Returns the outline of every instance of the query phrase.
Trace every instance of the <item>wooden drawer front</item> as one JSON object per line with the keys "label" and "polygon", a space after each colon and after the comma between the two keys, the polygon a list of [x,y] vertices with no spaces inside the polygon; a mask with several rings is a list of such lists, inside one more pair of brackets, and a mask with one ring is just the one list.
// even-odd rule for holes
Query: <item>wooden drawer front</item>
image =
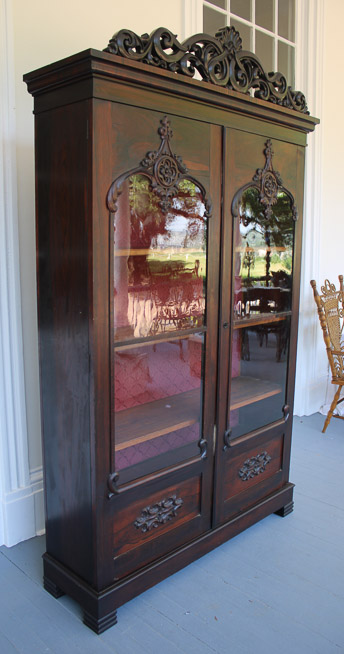
{"label": "wooden drawer front", "polygon": [[[284,434],[279,434],[268,440],[261,440],[253,446],[252,441],[248,441],[246,449],[243,443],[233,447],[232,456],[228,458],[227,472],[224,483],[223,496],[224,500],[221,512],[221,521],[225,520],[239,512],[247,509],[255,503],[271,493],[282,485],[282,469]],[[237,455],[235,452],[236,446],[240,451]]]}
{"label": "wooden drawer front", "polygon": [[209,527],[210,517],[206,515],[202,516],[201,498],[202,482],[202,473],[174,484],[169,484],[164,488],[160,483],[160,490],[146,494],[143,488],[141,498],[119,510],[112,522],[112,538],[116,575],[117,579],[148,563],[164,555],[170,551],[197,536]]}

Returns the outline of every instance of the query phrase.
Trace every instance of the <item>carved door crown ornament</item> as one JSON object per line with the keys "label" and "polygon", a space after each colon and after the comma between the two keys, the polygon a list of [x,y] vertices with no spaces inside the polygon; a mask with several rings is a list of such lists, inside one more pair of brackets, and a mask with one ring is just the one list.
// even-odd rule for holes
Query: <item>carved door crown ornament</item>
{"label": "carved door crown ornament", "polygon": [[265,163],[264,168],[259,168],[254,175],[251,182],[249,182],[239,189],[234,196],[232,203],[232,214],[234,218],[240,217],[244,225],[246,226],[255,220],[254,216],[250,218],[240,216],[240,205],[244,192],[251,188],[255,188],[259,193],[259,199],[262,206],[266,223],[268,224],[273,214],[273,207],[277,202],[279,194],[283,193],[290,199],[290,207],[294,221],[296,221],[298,216],[294,198],[290,191],[283,186],[283,182],[279,172],[275,171],[273,167],[272,161],[274,153],[272,147],[272,142],[269,138],[265,144],[264,154],[265,156]]}
{"label": "carved door crown ornament", "polygon": [[219,29],[214,36],[203,33],[193,35],[181,43],[177,39],[168,29],[161,27],[153,31],[150,35],[144,33],[141,37],[129,30],[123,29],[113,35],[104,51],[190,77],[194,76],[197,70],[202,79],[215,85],[247,94],[252,90],[255,97],[304,113],[308,113],[306,98],[301,92],[292,90],[283,74],[276,72],[265,72],[261,63],[257,56],[251,52],[242,50],[242,40],[238,31],[231,27],[226,26]]}
{"label": "carved door crown ornament", "polygon": [[107,205],[110,211],[115,213],[117,209],[116,201],[121,192],[123,183],[131,176],[141,174],[147,176],[150,182],[150,188],[160,199],[159,205],[163,213],[165,213],[172,208],[172,203],[173,197],[177,196],[179,191],[179,183],[185,179],[196,185],[200,190],[204,199],[205,209],[205,217],[210,217],[211,211],[211,206],[210,202],[207,198],[205,189],[201,183],[190,175],[180,156],[172,153],[170,143],[173,133],[167,116],[160,120],[160,126],[157,131],[161,139],[161,143],[158,151],[149,151],[142,160],[139,166],[125,173],[117,178],[112,184],[108,192],[107,199]]}

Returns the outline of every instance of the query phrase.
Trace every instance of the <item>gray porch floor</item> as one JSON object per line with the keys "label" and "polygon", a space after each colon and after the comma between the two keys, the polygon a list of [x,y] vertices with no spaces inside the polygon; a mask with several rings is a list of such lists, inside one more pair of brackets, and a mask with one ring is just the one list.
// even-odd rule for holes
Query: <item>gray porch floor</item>
{"label": "gray porch floor", "polygon": [[0,547],[0,654],[137,654],[146,653],[181,654],[209,654],[213,653],[244,654],[276,653],[283,654],[337,654],[344,651],[344,422],[332,419],[326,435],[320,434],[324,417],[317,414],[307,418],[295,418],[290,480],[296,484],[294,512],[285,518],[272,515],[127,604],[118,610],[118,624],[99,637],[82,624],[82,613],[78,605],[66,596],[56,600],[43,590],[41,555],[45,548],[44,537],[35,538],[11,548]]}

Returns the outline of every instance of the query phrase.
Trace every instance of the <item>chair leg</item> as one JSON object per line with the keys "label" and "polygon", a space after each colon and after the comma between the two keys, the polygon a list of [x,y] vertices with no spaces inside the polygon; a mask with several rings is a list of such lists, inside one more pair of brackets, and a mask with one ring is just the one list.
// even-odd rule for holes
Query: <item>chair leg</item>
{"label": "chair leg", "polygon": [[334,397],[330,407],[330,409],[327,415],[322,432],[324,434],[329,424],[334,411],[338,402],[342,386],[340,385],[337,390]]}

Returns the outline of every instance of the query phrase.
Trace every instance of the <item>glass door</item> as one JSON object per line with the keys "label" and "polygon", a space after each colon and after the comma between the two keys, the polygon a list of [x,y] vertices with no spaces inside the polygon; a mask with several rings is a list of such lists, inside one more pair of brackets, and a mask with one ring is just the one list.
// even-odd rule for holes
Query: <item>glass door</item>
{"label": "glass door", "polygon": [[[221,522],[242,511],[282,486],[288,475],[291,430],[288,417],[293,398],[293,375],[288,375],[289,369],[295,367],[297,324],[298,279],[300,260],[301,221],[298,220],[295,198],[299,196],[303,175],[300,168],[303,162],[298,146],[277,140],[273,143],[262,136],[228,129],[226,135],[225,146],[225,179],[229,180],[225,191],[222,248],[221,321],[220,327],[218,401],[218,443],[216,461],[216,522]],[[276,160],[287,183],[285,184],[275,165]]]}
{"label": "glass door", "polygon": [[207,443],[202,435],[205,353],[207,333],[206,315],[208,206],[205,189],[202,184],[189,175],[180,158],[172,154],[169,142],[172,133],[165,117],[159,130],[161,144],[158,151],[148,153],[138,168],[115,180],[109,192],[108,203],[113,214],[112,233],[113,296],[111,300],[113,320],[113,421],[115,468],[123,484],[154,472],[193,458],[206,456]]}
{"label": "glass door", "polygon": [[149,188],[149,179],[142,175],[133,175],[125,182],[118,204],[114,227],[114,385],[115,419],[115,459],[118,472],[136,466],[137,475],[197,454],[200,437],[200,425],[202,405],[202,373],[205,336],[206,268],[206,237],[207,217],[201,191],[194,183],[185,180],[179,184],[178,193],[167,212],[161,210],[159,199]]}
{"label": "glass door", "polygon": [[233,273],[232,306],[233,329],[228,411],[228,423],[231,438],[235,438],[280,419],[285,402],[290,334],[290,323],[292,303],[292,284],[295,219],[292,200],[285,190],[277,189],[274,205],[268,210],[262,202],[260,190],[254,186],[248,186],[237,199],[237,217],[234,222],[233,243]]}

